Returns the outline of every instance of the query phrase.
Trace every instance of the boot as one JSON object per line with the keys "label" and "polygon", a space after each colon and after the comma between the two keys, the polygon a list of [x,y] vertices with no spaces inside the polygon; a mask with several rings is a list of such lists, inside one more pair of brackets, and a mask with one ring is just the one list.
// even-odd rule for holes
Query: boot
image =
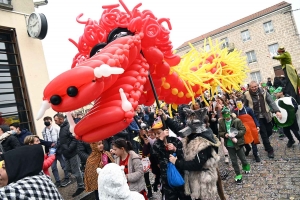
{"label": "boot", "polygon": [[147,188],[147,196],[148,198],[152,198],[152,189],[151,185],[148,185]]}

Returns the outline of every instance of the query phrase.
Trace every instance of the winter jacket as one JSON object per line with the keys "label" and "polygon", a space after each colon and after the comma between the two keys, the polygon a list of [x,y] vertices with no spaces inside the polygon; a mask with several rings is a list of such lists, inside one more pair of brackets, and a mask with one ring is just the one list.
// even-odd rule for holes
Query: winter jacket
{"label": "winter jacket", "polygon": [[77,149],[78,155],[80,159],[82,164],[85,165],[87,160],[88,156],[91,154],[92,150],[90,146],[91,145],[87,143],[82,141],[78,141],[77,145]]}
{"label": "winter jacket", "polygon": [[15,134],[15,135],[19,141],[21,145],[24,145],[24,140],[26,136],[32,135],[32,133],[26,129],[23,129],[20,134]]}
{"label": "winter jacket", "polygon": [[66,119],[60,126],[59,138],[59,142],[57,150],[58,152],[63,154],[63,156],[67,159],[69,159],[73,157],[77,154],[77,141],[70,131],[69,132],[69,127],[70,127],[69,123]]}
{"label": "winter jacket", "polygon": [[[170,154],[176,153],[177,158],[180,160],[184,159],[183,158],[182,142],[177,138],[175,137],[166,137],[167,144],[168,143],[172,143],[176,148],[176,152],[172,151],[166,150],[165,146],[164,141],[163,141],[159,139],[156,140],[153,145],[153,155],[157,157],[159,161],[160,170],[161,174],[162,184],[164,185],[168,184],[167,177],[167,165],[169,161],[169,158]],[[183,170],[178,169],[178,170],[183,177]]]}
{"label": "winter jacket", "polygon": [[[219,147],[221,143],[215,135],[214,137],[216,144],[202,137],[201,138],[201,134],[192,134],[197,136],[188,141],[187,137],[182,139],[184,156],[184,160],[177,159],[175,164],[178,169],[186,170],[184,175],[185,183],[184,187],[185,191],[185,194],[189,195],[193,198],[198,199],[217,199],[218,195],[217,188],[218,173],[217,172],[218,162],[220,158],[219,156],[212,147]],[[208,131],[212,131],[209,128]]]}
{"label": "winter jacket", "polygon": [[3,151],[2,153],[3,153],[16,148],[21,146],[20,143],[17,138],[12,135],[10,131],[3,133],[0,137],[0,143],[2,147]]}
{"label": "winter jacket", "polygon": [[[133,151],[129,151],[128,168],[128,175],[127,173],[128,178],[128,182],[130,190],[131,191],[135,191],[140,192],[145,189],[145,182],[144,177],[143,166],[141,160],[141,159],[138,154],[137,154]],[[118,157],[115,159],[115,163],[119,165],[120,165],[120,157]]]}
{"label": "winter jacket", "polygon": [[[231,117],[231,127],[236,128],[238,131],[238,133],[235,138],[237,139],[237,143],[233,143],[235,148],[236,149],[238,150],[243,144],[244,146],[244,135],[246,131],[246,129],[241,120],[240,119]],[[225,120],[225,119],[223,118],[219,119],[219,135],[224,138],[224,144],[227,148],[227,142],[229,138],[227,138],[226,139],[225,134],[228,133],[228,132],[226,128]]]}
{"label": "winter jacket", "polygon": [[51,166],[55,159],[56,158],[55,155],[50,155],[49,157],[46,153],[44,156],[43,168],[43,172],[47,175],[50,176],[49,170],[48,170]]}

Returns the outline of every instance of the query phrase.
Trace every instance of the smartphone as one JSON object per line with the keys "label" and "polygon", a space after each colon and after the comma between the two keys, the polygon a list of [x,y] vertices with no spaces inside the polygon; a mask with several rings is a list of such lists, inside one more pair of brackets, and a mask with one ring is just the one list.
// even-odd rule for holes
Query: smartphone
{"label": "smartphone", "polygon": [[56,152],[56,148],[50,148],[49,152],[49,156],[55,154]]}

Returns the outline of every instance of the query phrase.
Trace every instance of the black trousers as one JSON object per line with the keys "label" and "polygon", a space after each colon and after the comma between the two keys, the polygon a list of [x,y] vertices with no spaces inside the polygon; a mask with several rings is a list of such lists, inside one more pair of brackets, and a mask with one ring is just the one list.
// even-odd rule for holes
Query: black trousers
{"label": "black trousers", "polygon": [[286,136],[290,141],[294,141],[293,137],[290,131],[292,131],[296,138],[300,141],[299,127],[296,119],[293,124],[291,126],[287,127],[283,127],[283,131]]}
{"label": "black trousers", "polygon": [[[253,155],[256,156],[258,156],[258,152],[257,145],[253,143],[251,143]],[[246,150],[250,151],[251,149],[250,144],[246,144],[244,145],[246,149]]]}
{"label": "black trousers", "polygon": [[171,188],[168,184],[163,184],[163,192],[165,196],[165,200],[179,200],[177,199],[184,200],[192,200],[191,197],[184,194],[184,189],[183,185],[182,187]]}
{"label": "black trousers", "polygon": [[273,126],[271,122],[268,123],[266,119],[264,118],[259,118],[260,128],[260,134],[263,141],[263,143],[264,147],[267,152],[272,152],[273,150],[273,148],[270,143],[269,138],[272,134],[272,130]]}

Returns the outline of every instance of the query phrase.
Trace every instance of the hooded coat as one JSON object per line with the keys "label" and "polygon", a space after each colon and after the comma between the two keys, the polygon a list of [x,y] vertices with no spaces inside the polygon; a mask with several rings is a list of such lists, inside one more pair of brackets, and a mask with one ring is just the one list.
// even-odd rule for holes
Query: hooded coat
{"label": "hooded coat", "polygon": [[8,185],[4,187],[0,188],[0,199],[4,200],[15,199],[38,199],[57,200],[61,200],[63,199],[55,186],[48,176],[45,176],[42,172],[44,157],[44,153],[43,149],[41,145],[26,145],[28,146],[23,146],[5,153],[3,155],[6,168],[6,172],[8,177]]}
{"label": "hooded coat", "polygon": [[97,168],[103,168],[102,159],[103,154],[107,155],[109,163],[110,162],[114,162],[114,160],[110,153],[105,151],[101,152],[98,150],[97,143],[91,143],[90,146],[92,150],[92,152],[88,158],[87,158],[85,171],[84,176],[85,187],[85,191],[90,192],[97,190],[98,190],[97,177],[97,176],[96,172]]}

